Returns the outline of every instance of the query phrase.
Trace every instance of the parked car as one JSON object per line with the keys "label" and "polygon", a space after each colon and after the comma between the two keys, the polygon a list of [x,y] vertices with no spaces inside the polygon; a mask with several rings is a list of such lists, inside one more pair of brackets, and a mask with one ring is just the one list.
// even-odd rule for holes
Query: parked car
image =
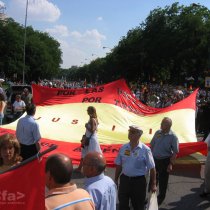
{"label": "parked car", "polygon": [[7,103],[5,114],[5,123],[9,123],[15,120],[16,120],[14,116],[14,115],[13,111],[12,106],[15,100],[17,94],[18,95],[22,95],[23,92],[26,87],[29,91],[31,95],[32,93],[32,87],[29,85],[11,85],[6,89],[5,90],[5,91]]}

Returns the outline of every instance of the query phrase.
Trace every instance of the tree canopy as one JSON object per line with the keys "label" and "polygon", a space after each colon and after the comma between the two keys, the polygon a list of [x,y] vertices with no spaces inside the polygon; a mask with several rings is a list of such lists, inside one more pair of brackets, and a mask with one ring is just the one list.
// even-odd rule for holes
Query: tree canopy
{"label": "tree canopy", "polygon": [[[41,78],[51,79],[54,75],[57,75],[62,61],[61,58],[62,53],[60,48],[60,44],[46,33],[41,32],[33,30],[30,26],[26,28],[26,32],[25,59],[25,80],[28,82],[37,80]],[[24,61],[23,57],[24,43],[24,38],[25,28],[14,21],[14,20],[10,18],[8,19],[0,21],[0,70],[1,74],[4,74],[6,78],[11,78],[21,82],[23,75]]]}
{"label": "tree canopy", "polygon": [[165,81],[176,84],[181,83],[188,77],[192,76],[198,81],[206,75],[210,73],[210,10],[202,5],[192,4],[189,6],[184,6],[174,2],[171,6],[167,6],[164,8],[157,8],[150,12],[147,18],[135,28],[128,31],[126,36],[122,37],[117,46],[113,48],[111,53],[110,53],[104,58],[99,58],[93,61],[89,65],[85,65],[82,67],[72,67],[67,71],[67,75],[79,79],[87,79],[93,81],[97,79],[105,82],[123,77],[129,80],[139,80],[143,81],[154,80]]}
{"label": "tree canopy", "polygon": [[[121,38],[119,42],[106,57],[93,60],[90,64],[81,67],[77,66],[73,66],[68,69],[59,69],[62,62],[60,44],[46,33],[36,31],[31,27],[26,27],[27,39],[26,37],[25,77],[28,82],[33,80],[44,79],[50,79],[56,76],[67,78],[69,80],[74,80],[85,79],[89,81],[99,81],[108,82],[120,78],[124,78],[130,81],[153,81],[153,80],[179,84],[184,82],[186,77],[191,77],[195,78],[196,82],[201,82],[204,77],[210,74],[210,10],[202,5],[196,4],[192,4],[188,6],[179,5],[179,3],[173,3],[172,5],[161,8],[159,7],[151,11],[147,18],[136,27],[128,31],[126,35]],[[23,58],[24,28],[12,19],[8,19],[5,21],[0,21],[0,73],[4,73],[6,77],[11,78],[17,75],[17,80],[22,80],[24,60]]]}

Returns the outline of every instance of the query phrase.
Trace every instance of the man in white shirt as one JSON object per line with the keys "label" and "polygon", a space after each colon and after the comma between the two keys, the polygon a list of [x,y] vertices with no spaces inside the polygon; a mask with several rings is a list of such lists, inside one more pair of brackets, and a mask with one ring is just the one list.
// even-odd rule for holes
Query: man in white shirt
{"label": "man in white shirt", "polygon": [[25,103],[22,99],[21,101],[21,96],[20,95],[16,95],[16,99],[14,103],[13,104],[13,108],[14,114],[15,114],[17,118],[25,111],[25,107],[26,107]]}

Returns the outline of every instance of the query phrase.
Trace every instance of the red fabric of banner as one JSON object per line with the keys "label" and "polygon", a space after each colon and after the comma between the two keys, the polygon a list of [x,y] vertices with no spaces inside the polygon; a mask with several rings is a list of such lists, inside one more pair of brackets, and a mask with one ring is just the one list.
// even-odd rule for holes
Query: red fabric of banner
{"label": "red fabric of banner", "polygon": [[[59,152],[63,153],[67,155],[72,159],[74,165],[75,164],[79,164],[81,157],[81,145],[77,143],[64,142],[52,140],[42,139],[42,149],[44,150],[51,146],[55,144],[55,145],[59,146],[52,152],[48,153],[45,157],[53,153],[57,153]],[[207,147],[206,143],[202,142],[193,142],[191,143],[180,143],[179,149],[178,158],[190,155],[191,154],[198,152],[202,153],[203,155],[207,155]],[[109,145],[100,145],[107,162],[107,166],[111,167],[115,167],[114,161],[117,155],[119,150],[122,145],[120,144],[111,144]],[[146,145],[150,146],[149,144]]]}
{"label": "red fabric of banner", "polygon": [[142,103],[136,98],[133,95],[126,83],[125,80],[121,79],[107,84],[98,86],[93,88],[71,89],[52,88],[44,87],[38,85],[32,84],[33,92],[33,100],[35,104],[43,106],[48,105],[62,104],[75,103],[104,103],[113,104],[117,106],[123,107],[123,108],[135,113],[139,114],[150,115],[148,114],[162,113],[174,110],[181,109],[185,109],[187,108],[195,110],[195,100],[198,89],[189,96],[181,101],[169,107],[165,108],[158,108],[150,107]]}
{"label": "red fabric of banner", "polygon": [[1,174],[0,175],[0,209],[5,210],[45,210],[44,201],[44,193],[45,181],[43,161],[39,162],[35,160],[11,171]]}
{"label": "red fabric of banner", "polygon": [[[74,165],[75,164],[79,164],[81,157],[81,145],[78,143],[65,142],[53,140],[46,139],[42,138],[41,140],[41,144],[42,150],[43,151],[47,149],[53,145],[57,145],[58,146],[55,150],[51,152],[44,156],[46,157],[53,153],[59,153],[59,152],[63,153],[67,155],[72,159]],[[180,143],[179,148],[178,158],[186,156],[194,153],[199,152],[206,156],[207,154],[207,146],[205,142],[191,142],[189,143]],[[101,147],[104,155],[107,161],[107,166],[111,167],[115,167],[114,161],[122,144],[102,144]],[[14,131],[10,130],[7,129],[3,130],[0,129],[0,135],[1,135],[6,132],[15,134],[14,133]]]}

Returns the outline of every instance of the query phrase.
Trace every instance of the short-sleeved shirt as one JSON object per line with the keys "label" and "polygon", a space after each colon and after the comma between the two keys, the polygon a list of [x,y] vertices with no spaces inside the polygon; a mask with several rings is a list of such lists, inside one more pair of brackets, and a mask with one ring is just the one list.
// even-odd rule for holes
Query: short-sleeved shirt
{"label": "short-sleeved shirt", "polygon": [[164,133],[160,130],[158,130],[154,135],[150,143],[153,156],[156,159],[161,159],[170,158],[174,153],[178,153],[179,151],[179,142],[177,137],[174,133],[174,132],[170,130],[169,133]]}
{"label": "short-sleeved shirt", "polygon": [[34,119],[33,116],[27,115],[24,117],[19,119],[18,124],[17,122],[16,134],[18,141],[22,144],[26,145],[30,145],[34,144],[40,140],[41,138],[40,132],[39,130],[39,126]]}
{"label": "short-sleeved shirt", "polygon": [[25,103],[27,105],[31,104],[32,98],[32,94],[28,93],[30,94],[24,95],[23,93],[21,97],[22,99]]}
{"label": "short-sleeved shirt", "polygon": [[88,191],[92,198],[95,204],[96,210],[115,210],[116,208],[116,196],[117,192],[116,185],[112,179],[110,177],[106,176],[103,173],[99,175],[94,177],[88,178],[85,179],[85,189]]}
{"label": "short-sleeved shirt", "polygon": [[83,189],[81,189],[77,188],[76,184],[71,184],[71,185],[63,187],[51,189],[52,190],[48,191],[46,196],[45,197],[45,209],[49,210],[60,209],[71,210],[80,209],[89,210],[93,210],[95,209],[93,201],[88,192]]}
{"label": "short-sleeved shirt", "polygon": [[115,164],[117,165],[121,165],[122,167],[122,173],[126,175],[131,177],[135,176],[139,176],[146,175],[150,169],[155,168],[155,164],[154,161],[150,148],[141,142],[139,142],[139,143],[136,148],[135,147],[132,151],[130,144],[131,143],[128,143],[122,146],[115,160]]}
{"label": "short-sleeved shirt", "polygon": [[13,104],[14,110],[18,111],[20,111],[15,109],[19,108],[25,108],[25,106],[26,106],[24,101],[20,100],[22,101],[15,101]]}

